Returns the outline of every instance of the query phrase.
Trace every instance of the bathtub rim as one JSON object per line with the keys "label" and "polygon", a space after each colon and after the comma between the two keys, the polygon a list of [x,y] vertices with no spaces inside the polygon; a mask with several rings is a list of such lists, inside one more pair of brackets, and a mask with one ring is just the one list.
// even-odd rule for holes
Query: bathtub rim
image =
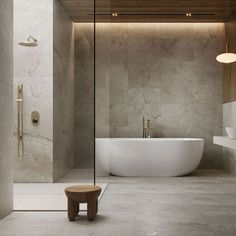
{"label": "bathtub rim", "polygon": [[204,141],[204,138],[96,138],[96,140],[102,140],[119,141]]}

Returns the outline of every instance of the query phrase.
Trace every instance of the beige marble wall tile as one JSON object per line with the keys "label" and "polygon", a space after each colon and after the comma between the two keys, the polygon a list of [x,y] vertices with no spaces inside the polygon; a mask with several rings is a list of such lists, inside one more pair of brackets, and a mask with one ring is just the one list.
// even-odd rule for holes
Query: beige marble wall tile
{"label": "beige marble wall tile", "polygon": [[93,38],[93,24],[86,23],[84,24],[74,24],[75,36],[75,78],[74,95],[75,93],[74,102],[74,127],[75,125],[74,134],[74,141],[75,145],[74,148],[75,166],[78,168],[91,168],[93,161],[94,129],[93,125],[94,121],[94,89],[93,84],[94,72],[93,47],[94,49]]}
{"label": "beige marble wall tile", "polygon": [[[52,182],[53,160],[53,30],[53,0],[48,0],[37,1],[33,0],[15,0],[14,3],[14,88],[14,99],[16,95],[17,86],[22,83],[24,86],[24,134],[25,154],[22,159],[17,158],[17,143],[16,134],[17,124],[16,107],[14,102],[14,131],[15,137],[14,141],[15,149],[15,182]],[[19,42],[24,41],[29,33],[38,40],[38,46],[31,48],[19,46]],[[38,111],[40,114],[40,125],[35,127],[31,123],[31,111]]]}
{"label": "beige marble wall tile", "polygon": [[53,180],[56,181],[68,172],[74,165],[74,34],[73,23],[63,8],[58,0],[54,0],[53,17]]}
{"label": "beige marble wall tile", "polygon": [[[203,158],[200,168],[222,168],[222,149],[212,144],[213,136],[222,134],[223,66],[215,61],[215,57],[224,48],[224,24],[207,24],[160,24],[156,23],[144,24],[125,23],[123,24],[96,24],[97,53],[96,60],[97,64],[96,81],[100,88],[104,89],[102,96],[99,90],[96,103],[100,104],[96,118],[96,131],[99,137],[142,137],[142,116],[151,119],[154,137],[199,137],[205,139],[205,149]],[[92,60],[91,51],[92,43],[87,35],[92,35],[91,31],[84,33],[86,26],[85,24],[80,36],[82,42],[85,38],[84,47],[78,50],[87,63],[88,59]],[[109,129],[109,136],[103,135]],[[89,95],[84,97],[89,100]],[[81,41],[78,47],[82,47]],[[84,72],[88,73],[84,66]],[[79,62],[81,57],[77,56]],[[108,126],[105,125],[108,120]]]}
{"label": "beige marble wall tile", "polygon": [[1,133],[0,142],[0,190],[1,188],[0,197],[0,220],[7,215],[12,211],[13,207],[13,150],[12,141],[13,137],[12,132],[13,101],[13,94],[12,90],[13,82],[13,47],[12,49],[13,41],[13,1],[9,0],[2,0],[0,6],[0,20],[1,24],[0,31],[0,90],[1,97],[0,104],[1,115],[0,116],[0,135]]}
{"label": "beige marble wall tile", "polygon": [[[77,168],[89,168],[93,167],[94,139],[94,63],[93,51],[94,47],[93,42],[94,34],[93,36],[94,31],[93,24],[75,24],[75,104],[75,151],[75,160]],[[96,137],[109,137],[110,128],[109,127],[109,110],[110,92],[109,88],[110,84],[110,75],[107,66],[110,60],[115,60],[115,57],[111,58],[109,51],[110,39],[110,35],[106,34],[108,28],[108,24],[98,24],[96,32],[96,90],[96,97]],[[116,70],[120,72],[120,67]],[[117,96],[113,96],[114,100]]]}
{"label": "beige marble wall tile", "polygon": [[[67,172],[67,170],[73,166],[73,137],[74,121],[73,123],[74,111],[73,101],[74,95],[74,45],[73,24],[62,8],[57,0],[44,0],[40,1],[32,0],[14,0],[14,99],[17,95],[16,93],[17,85],[22,83],[24,87],[24,135],[25,153],[22,159],[18,159],[16,151],[17,147],[16,132],[17,126],[16,113],[17,111],[14,103],[15,161],[15,182],[53,182]],[[20,46],[19,42],[26,40],[27,34],[30,34],[38,40],[38,47],[29,48]],[[31,111],[38,111],[40,115],[40,122],[38,126],[31,125]]]}
{"label": "beige marble wall tile", "polygon": [[[112,27],[106,32],[112,36],[110,51],[114,59],[109,62],[110,82],[110,137],[142,137],[142,117],[151,118],[154,137],[199,137],[205,139],[205,149],[203,158],[200,168],[222,168],[222,149],[212,144],[212,136],[222,134],[222,91],[223,67],[216,62],[215,58],[220,48],[223,48],[223,24],[112,24]],[[128,123],[127,120],[127,108],[128,110]],[[157,118],[160,113],[161,117]]]}

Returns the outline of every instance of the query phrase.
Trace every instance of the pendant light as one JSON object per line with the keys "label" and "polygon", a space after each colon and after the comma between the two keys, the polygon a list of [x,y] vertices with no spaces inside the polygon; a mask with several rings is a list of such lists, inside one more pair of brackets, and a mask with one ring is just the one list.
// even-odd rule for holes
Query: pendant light
{"label": "pendant light", "polygon": [[227,17],[225,25],[226,37],[226,53],[221,54],[216,57],[216,60],[221,63],[231,63],[236,62],[236,54],[234,53],[229,53],[228,40],[228,21],[229,9],[229,5],[228,0],[227,1]]}

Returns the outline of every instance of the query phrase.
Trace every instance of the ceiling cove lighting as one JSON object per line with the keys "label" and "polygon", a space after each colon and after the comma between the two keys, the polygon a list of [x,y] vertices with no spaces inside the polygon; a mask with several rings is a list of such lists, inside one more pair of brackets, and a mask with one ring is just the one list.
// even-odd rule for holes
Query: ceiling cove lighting
{"label": "ceiling cove lighting", "polygon": [[227,63],[225,64],[236,62],[236,55],[235,53],[231,53],[229,52],[228,41],[229,41],[228,38],[228,21],[229,9],[229,5],[228,0],[227,1],[227,17],[225,25],[226,37],[226,53],[223,53],[217,56],[216,59],[218,62],[223,63]]}

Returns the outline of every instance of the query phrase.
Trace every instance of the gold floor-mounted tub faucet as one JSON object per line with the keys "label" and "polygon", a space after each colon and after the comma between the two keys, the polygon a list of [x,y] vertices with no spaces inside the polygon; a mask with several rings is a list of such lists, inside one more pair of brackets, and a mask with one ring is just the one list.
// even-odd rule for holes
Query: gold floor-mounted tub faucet
{"label": "gold floor-mounted tub faucet", "polygon": [[145,121],[145,117],[143,117],[143,138],[152,138],[152,132],[153,128],[150,127],[151,122],[149,118],[147,121],[147,124],[144,123],[146,123]]}

